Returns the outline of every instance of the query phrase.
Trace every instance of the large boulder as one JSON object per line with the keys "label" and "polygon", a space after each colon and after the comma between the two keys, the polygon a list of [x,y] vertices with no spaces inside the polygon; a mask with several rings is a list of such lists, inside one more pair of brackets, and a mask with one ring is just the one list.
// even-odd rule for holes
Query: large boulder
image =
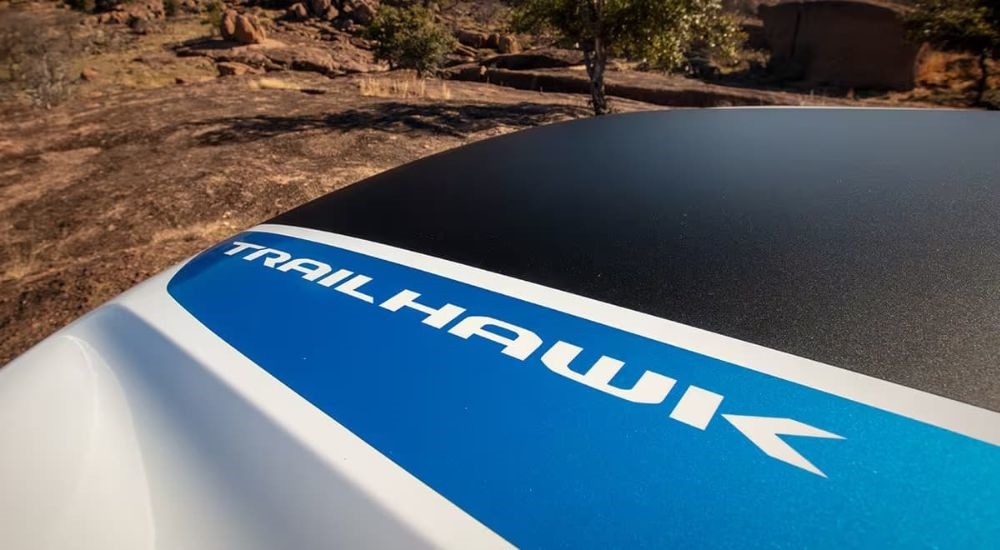
{"label": "large boulder", "polygon": [[344,12],[349,13],[350,19],[361,25],[369,25],[373,20],[380,4],[375,0],[343,0]]}
{"label": "large boulder", "polygon": [[233,40],[235,35],[237,12],[230,10],[223,14],[220,24],[220,33],[223,39],[228,40]]}
{"label": "large boulder", "polygon": [[503,54],[515,54],[521,52],[521,47],[516,37],[512,35],[504,34],[499,36],[497,51]]}
{"label": "large boulder", "polygon": [[319,16],[322,19],[326,21],[334,21],[340,14],[339,10],[333,6],[329,6],[324,13]]}
{"label": "large boulder", "polygon": [[486,47],[492,49],[498,49],[501,35],[498,33],[492,33],[488,35],[487,40]]}
{"label": "large boulder", "polygon": [[236,18],[235,40],[244,44],[254,44],[263,43],[266,39],[266,32],[254,15],[241,15]]}
{"label": "large boulder", "polygon": [[533,50],[516,54],[501,54],[482,61],[482,65],[491,69],[526,70],[561,68],[582,65],[584,61],[582,53],[576,50],[553,49]]}
{"label": "large boulder", "polygon": [[763,21],[765,37],[771,54],[769,67],[776,75],[789,80],[800,80],[809,84],[860,88],[906,90],[914,88],[920,47],[907,41],[899,7],[860,0],[811,0],[784,2],[774,5],[761,5],[757,11]]}
{"label": "large boulder", "polygon": [[266,39],[266,31],[256,17],[251,14],[239,14],[234,11],[227,11],[224,15],[220,27],[220,33],[224,39],[243,44],[258,44],[263,43]]}
{"label": "large boulder", "polygon": [[457,41],[462,45],[475,49],[486,48],[488,40],[488,34],[484,32],[472,30],[460,29],[455,31],[454,35]]}
{"label": "large boulder", "polygon": [[285,19],[291,21],[304,21],[312,18],[327,21],[331,21],[335,19],[339,16],[340,12],[331,0],[305,0],[302,2],[295,2],[287,8],[285,15]]}
{"label": "large boulder", "polygon": [[302,21],[307,19],[309,15],[309,12],[303,3],[297,2],[290,6],[286,12],[286,18],[293,21]]}
{"label": "large boulder", "polygon": [[307,0],[309,12],[315,16],[323,16],[332,6],[331,0]]}
{"label": "large boulder", "polygon": [[125,24],[132,25],[136,22],[150,22],[165,18],[165,10],[162,0],[135,0],[125,3],[108,3],[109,11],[97,15],[94,21],[104,24]]}

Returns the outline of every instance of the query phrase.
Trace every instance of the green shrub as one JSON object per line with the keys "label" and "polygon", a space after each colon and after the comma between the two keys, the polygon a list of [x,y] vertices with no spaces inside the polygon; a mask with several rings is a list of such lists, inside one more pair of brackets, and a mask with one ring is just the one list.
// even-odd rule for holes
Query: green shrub
{"label": "green shrub", "polygon": [[98,13],[112,11],[126,0],[65,0],[66,5],[75,10],[90,13]]}
{"label": "green shrub", "polygon": [[976,82],[975,105],[990,107],[985,101],[990,76],[988,63],[990,59],[1000,59],[1000,0],[917,0],[914,5],[914,9],[906,13],[905,20],[911,39],[916,43],[925,41],[945,50],[970,52],[977,56],[979,71],[979,77]]}
{"label": "green shrub", "polygon": [[179,14],[181,10],[181,4],[180,0],[163,0],[164,14],[168,17],[173,17]]}
{"label": "green shrub", "polygon": [[215,0],[207,5],[205,8],[205,14],[206,18],[204,22],[211,27],[213,33],[218,32],[221,26],[225,8],[220,0]]}
{"label": "green shrub", "polygon": [[404,68],[415,69],[420,76],[434,72],[443,62],[445,56],[455,48],[455,42],[451,35],[437,24],[432,13],[428,10],[418,5],[401,8],[383,4],[366,32],[366,36],[375,42],[374,52],[376,60],[389,62],[390,68]]}
{"label": "green shrub", "polygon": [[724,10],[719,0],[514,0],[513,30],[535,34],[553,33],[562,44],[581,50],[590,82],[591,102],[596,116],[611,112],[605,91],[605,74],[609,58],[618,57],[641,61],[646,68],[670,70],[682,67],[691,59],[699,59],[702,66],[711,61],[727,64],[736,63],[743,36],[735,19]]}
{"label": "green shrub", "polygon": [[1000,110],[1000,90],[992,90],[984,93],[982,101],[982,106],[990,110]]}
{"label": "green shrub", "polygon": [[125,3],[125,0],[94,0],[95,4],[94,11],[99,12],[107,12],[112,11],[116,8],[121,4]]}
{"label": "green shrub", "polygon": [[66,0],[66,5],[75,10],[84,12],[91,13],[95,11],[96,5],[95,0]]}

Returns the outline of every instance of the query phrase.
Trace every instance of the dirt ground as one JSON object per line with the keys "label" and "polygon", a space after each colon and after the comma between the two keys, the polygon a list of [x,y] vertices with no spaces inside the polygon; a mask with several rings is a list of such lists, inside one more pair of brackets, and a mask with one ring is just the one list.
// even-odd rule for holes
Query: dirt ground
{"label": "dirt ground", "polygon": [[[311,199],[397,165],[470,142],[532,126],[587,115],[586,103],[580,96],[526,92],[472,83],[432,83],[416,97],[393,75],[361,76],[333,79],[302,73],[289,73],[279,77],[230,77],[192,84],[126,92],[72,101],[48,112],[33,111],[7,117],[0,129],[0,365],[5,363],[48,334],[138,282],[225,237]],[[624,111],[646,107],[641,104],[622,103]]]}
{"label": "dirt ground", "polygon": [[[219,240],[309,200],[398,165],[460,145],[533,126],[590,115],[584,95],[529,91],[549,73],[530,74],[526,91],[474,81],[497,76],[477,69],[471,81],[417,80],[411,75],[379,67],[360,39],[322,22],[276,23],[267,44],[236,47],[217,38],[203,14],[158,19],[140,33],[123,25],[98,24],[56,2],[0,0],[0,32],[31,24],[38,30],[21,35],[67,58],[69,99],[50,109],[0,102],[0,367],[49,334],[122,291]],[[790,104],[899,104],[936,97],[953,98],[968,92],[948,76],[966,65],[962,59],[940,55],[929,74],[935,85],[907,96],[868,98],[824,97],[736,86],[710,85],[693,79],[624,70],[609,76],[609,82],[638,99],[673,105]],[[456,2],[452,19],[486,29],[500,4],[490,0]],[[618,112],[662,108],[616,97],[612,104]],[[234,61],[245,70],[270,73],[220,77],[223,65]],[[580,80],[578,68],[559,69],[575,79]],[[0,40],[0,53],[12,43]],[[0,63],[0,78],[9,65]]]}

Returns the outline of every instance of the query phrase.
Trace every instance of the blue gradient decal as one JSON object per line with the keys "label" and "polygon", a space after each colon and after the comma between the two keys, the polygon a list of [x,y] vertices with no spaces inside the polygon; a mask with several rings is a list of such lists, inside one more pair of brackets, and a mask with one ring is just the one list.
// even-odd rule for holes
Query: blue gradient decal
{"label": "blue gradient decal", "polygon": [[[970,438],[698,354],[432,274],[330,246],[274,234],[250,232],[206,252],[189,263],[168,283],[169,294],[218,336],[378,450],[512,543],[526,547],[756,547],[994,547],[1000,543],[1000,448]],[[661,404],[638,404],[594,389],[551,371],[540,358],[558,340],[583,348],[572,367],[582,373],[603,354],[625,362],[612,384],[630,389],[647,370],[677,381]],[[780,437],[827,477],[768,455],[723,415],[787,418],[843,438],[784,436]],[[465,339],[448,332],[468,316],[488,316],[535,332],[543,343],[524,360],[500,352],[504,345],[476,335]],[[230,256],[234,241],[252,243],[370,277],[352,293],[322,285],[317,264],[300,264],[301,270],[280,270],[287,257],[246,259],[252,248]],[[420,293],[420,302],[437,307],[449,302],[468,310],[440,329],[421,322],[427,315],[408,307],[392,312],[377,305],[405,289]],[[670,417],[691,385],[722,398],[704,429]],[[511,339],[513,332],[493,329]],[[374,297],[370,304],[357,295]]]}

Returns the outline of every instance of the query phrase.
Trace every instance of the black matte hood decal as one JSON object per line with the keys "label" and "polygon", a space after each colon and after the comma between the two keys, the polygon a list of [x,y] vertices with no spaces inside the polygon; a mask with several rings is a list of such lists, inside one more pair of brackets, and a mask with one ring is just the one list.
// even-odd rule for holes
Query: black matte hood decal
{"label": "black matte hood decal", "polygon": [[464,263],[604,301],[1000,411],[1000,142],[1000,115],[981,112],[837,109],[739,109],[644,113],[558,124],[483,142],[398,168],[279,216],[274,222],[351,235]]}

